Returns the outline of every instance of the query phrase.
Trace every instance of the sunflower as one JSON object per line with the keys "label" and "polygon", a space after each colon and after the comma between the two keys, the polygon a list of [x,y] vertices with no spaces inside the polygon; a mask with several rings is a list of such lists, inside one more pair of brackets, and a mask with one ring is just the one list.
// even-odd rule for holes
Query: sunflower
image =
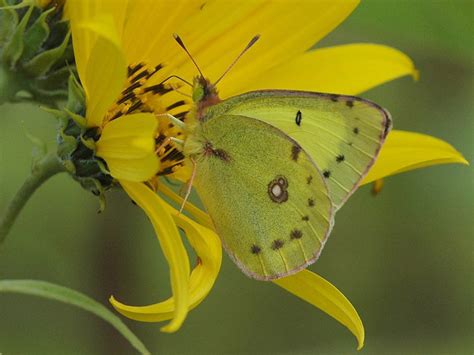
{"label": "sunflower", "polygon": [[[161,330],[171,332],[178,330],[188,311],[201,303],[213,286],[221,265],[221,244],[206,213],[187,202],[185,209],[189,216],[180,213],[164,200],[164,196],[179,204],[183,200],[161,181],[163,177],[185,182],[190,176],[189,162],[180,149],[179,141],[186,139],[185,133],[169,118],[168,114],[186,122],[193,119],[193,106],[189,88],[176,77],[188,79],[196,75],[195,67],[173,38],[173,33],[178,33],[207,77],[215,80],[236,57],[247,40],[260,33],[261,39],[248,55],[244,55],[218,86],[220,97],[224,99],[247,91],[266,88],[316,91],[355,95],[388,81],[408,75],[416,78],[418,74],[411,60],[398,50],[386,46],[373,44],[354,44],[311,50],[312,46],[334,29],[357,7],[359,1],[300,1],[297,5],[272,1],[152,1],[144,0],[124,1],[89,1],[67,0],[66,12],[71,24],[75,57],[80,80],[86,95],[86,126],[95,132],[93,144],[96,156],[104,160],[110,174],[145,212],[153,225],[169,265],[173,296],[163,302],[143,307],[128,306],[111,297],[110,302],[121,314],[136,320],[150,322],[172,320]],[[421,134],[394,130],[390,133],[376,164],[363,183],[377,181],[389,175],[434,164],[467,162],[456,150],[441,140]],[[364,329],[358,314],[346,298],[331,284],[308,269],[272,282],[326,312],[351,330],[362,348],[364,340]],[[192,271],[178,230],[183,231],[197,254],[197,263]]]}

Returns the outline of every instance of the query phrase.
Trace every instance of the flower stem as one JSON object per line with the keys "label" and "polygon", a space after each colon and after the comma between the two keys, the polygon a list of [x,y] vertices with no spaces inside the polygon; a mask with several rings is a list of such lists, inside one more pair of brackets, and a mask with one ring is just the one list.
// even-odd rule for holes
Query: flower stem
{"label": "flower stem", "polygon": [[26,203],[36,190],[40,186],[51,177],[58,173],[66,170],[55,153],[50,153],[34,164],[31,170],[31,174],[24,182],[8,206],[3,216],[0,220],[0,244],[2,244],[6,238],[11,228],[22,209]]}

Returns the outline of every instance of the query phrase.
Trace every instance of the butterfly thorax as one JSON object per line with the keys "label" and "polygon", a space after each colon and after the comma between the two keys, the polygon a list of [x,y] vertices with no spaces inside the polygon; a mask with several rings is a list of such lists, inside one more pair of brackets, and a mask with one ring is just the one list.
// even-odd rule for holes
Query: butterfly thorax
{"label": "butterfly thorax", "polygon": [[203,117],[207,108],[220,102],[221,100],[218,96],[217,90],[215,86],[207,79],[201,76],[194,77],[193,85],[193,89],[192,98],[195,103],[196,107],[196,116],[198,120],[202,120]]}

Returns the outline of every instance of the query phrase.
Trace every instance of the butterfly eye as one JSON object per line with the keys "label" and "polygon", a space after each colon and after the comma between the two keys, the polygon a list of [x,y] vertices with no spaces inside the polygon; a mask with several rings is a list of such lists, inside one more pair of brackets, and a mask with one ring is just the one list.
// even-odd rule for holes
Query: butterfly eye
{"label": "butterfly eye", "polygon": [[196,102],[201,100],[204,96],[204,89],[202,86],[196,85],[198,86],[194,86],[192,95],[193,101],[195,101]]}

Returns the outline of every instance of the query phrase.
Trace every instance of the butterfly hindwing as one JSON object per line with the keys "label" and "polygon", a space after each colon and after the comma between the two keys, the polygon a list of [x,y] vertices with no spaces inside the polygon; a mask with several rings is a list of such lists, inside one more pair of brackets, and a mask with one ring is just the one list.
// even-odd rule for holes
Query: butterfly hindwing
{"label": "butterfly hindwing", "polygon": [[225,114],[251,117],[268,123],[278,128],[297,141],[311,157],[322,172],[328,184],[331,198],[336,209],[342,205],[357,187],[372,165],[391,127],[391,120],[388,112],[379,106],[369,101],[357,97],[307,92],[272,90],[251,92],[228,99],[209,109],[208,116],[212,117]]}
{"label": "butterfly hindwing", "polygon": [[292,139],[278,129],[259,120],[238,115],[219,115],[199,124],[188,144],[196,157],[196,176],[194,185],[208,211],[228,253],[241,269],[248,275],[256,279],[269,280],[291,274],[305,267],[317,259],[331,230],[333,222],[333,208],[323,176],[307,153]]}

